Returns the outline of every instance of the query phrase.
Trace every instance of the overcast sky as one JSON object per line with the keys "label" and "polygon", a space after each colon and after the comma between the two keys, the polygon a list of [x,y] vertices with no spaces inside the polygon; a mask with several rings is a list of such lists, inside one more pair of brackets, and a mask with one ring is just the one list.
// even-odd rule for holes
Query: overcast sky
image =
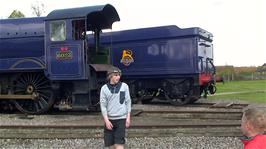
{"label": "overcast sky", "polygon": [[[113,5],[117,10],[120,16],[121,21],[114,23],[113,30],[120,30],[167,25],[176,25],[181,28],[196,27],[200,27],[210,32],[214,35],[214,61],[215,65],[253,66],[260,66],[266,62],[266,24],[265,20],[266,8],[266,0],[38,0],[38,2],[45,4],[45,16],[50,12],[55,9],[78,7],[96,5],[109,3]],[[33,17],[31,5],[36,3],[36,0],[1,0],[0,11],[0,19],[7,18],[15,8],[20,11],[28,17]]]}

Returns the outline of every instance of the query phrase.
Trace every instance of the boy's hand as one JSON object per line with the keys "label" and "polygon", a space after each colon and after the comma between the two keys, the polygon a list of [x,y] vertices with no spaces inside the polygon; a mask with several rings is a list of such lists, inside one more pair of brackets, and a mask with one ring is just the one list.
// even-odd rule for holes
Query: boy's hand
{"label": "boy's hand", "polygon": [[126,121],[126,128],[129,128],[130,126],[130,112],[127,116]]}
{"label": "boy's hand", "polygon": [[113,126],[111,122],[109,120],[105,120],[105,124],[107,129],[110,130],[112,130]]}
{"label": "boy's hand", "polygon": [[102,117],[104,118],[104,120],[106,127],[108,130],[112,130],[113,126],[111,122],[108,118],[107,116]]}

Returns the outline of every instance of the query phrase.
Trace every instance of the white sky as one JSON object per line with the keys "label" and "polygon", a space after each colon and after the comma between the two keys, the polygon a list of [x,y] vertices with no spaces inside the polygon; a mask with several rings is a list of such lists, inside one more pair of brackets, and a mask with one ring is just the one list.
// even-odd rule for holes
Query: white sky
{"label": "white sky", "polygon": [[[121,21],[114,23],[113,30],[120,30],[138,28],[167,25],[176,25],[181,28],[196,27],[200,27],[210,32],[214,35],[214,65],[221,65],[248,66],[260,66],[266,62],[266,23],[265,19],[266,9],[266,0],[37,0],[44,4],[46,12],[44,15],[45,16],[50,12],[55,9],[78,7],[96,5],[109,3],[115,7],[119,14]],[[0,19],[7,18],[15,8],[20,11],[28,17],[33,17],[31,5],[36,3],[36,0],[0,0]]]}

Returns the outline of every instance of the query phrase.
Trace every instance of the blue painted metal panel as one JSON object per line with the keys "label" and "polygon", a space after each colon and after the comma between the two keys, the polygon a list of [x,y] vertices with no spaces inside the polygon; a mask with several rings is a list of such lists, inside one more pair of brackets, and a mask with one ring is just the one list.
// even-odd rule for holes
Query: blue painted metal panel
{"label": "blue painted metal panel", "polygon": [[166,39],[154,41],[150,40],[135,42],[124,43],[118,44],[120,43],[113,44],[112,51],[113,54],[112,59],[114,65],[122,69],[124,75],[135,76],[140,75],[144,76],[153,75],[165,75],[188,74],[195,73],[195,59],[196,49],[193,44],[194,40],[193,38],[186,38],[184,39]]}
{"label": "blue painted metal panel", "polygon": [[108,33],[103,34],[102,37],[101,43],[107,46],[111,45],[112,59],[114,65],[122,69],[124,75],[128,77],[144,76],[149,77],[157,75],[178,75],[195,74],[199,73],[198,68],[198,44],[199,40],[202,40],[212,42],[212,34],[202,29],[198,28],[191,28],[181,29],[175,26],[164,26],[162,27],[157,27],[131,30]]}
{"label": "blue painted metal panel", "polygon": [[0,38],[0,50],[1,54],[0,55],[0,59],[5,58],[14,58],[33,57],[39,57],[44,56],[44,38],[42,37],[32,37],[28,38],[21,38],[7,39],[1,40]]}
{"label": "blue painted metal panel", "polygon": [[0,59],[5,58],[13,58],[34,57],[39,57],[44,56],[44,19],[45,18],[42,17],[38,18],[28,18],[14,19],[10,19],[0,20]]}
{"label": "blue painted metal panel", "polygon": [[43,36],[44,34],[44,21],[45,17],[37,17],[33,18],[27,18],[9,19],[0,19],[0,39],[5,39],[25,37],[34,37]]}
{"label": "blue painted metal panel", "polygon": [[28,71],[41,70],[45,69],[45,65],[43,57],[44,57],[44,17],[40,17],[36,18],[30,18],[10,19],[6,19],[0,20],[0,72],[24,71]]}
{"label": "blue painted metal panel", "polygon": [[18,71],[41,70],[45,69],[45,65],[43,57],[35,58],[37,57],[30,57],[26,58],[16,58],[0,59],[0,72],[7,72]]}
{"label": "blue painted metal panel", "polygon": [[176,38],[180,38],[193,37],[197,36],[203,38],[208,41],[212,41],[212,39],[213,35],[207,31],[197,27],[191,28],[186,28],[182,29],[174,25],[173,25],[168,26],[154,27],[149,28],[145,28],[128,30],[109,33],[102,34],[101,43],[109,43],[112,41],[113,43],[120,42],[118,43],[125,42],[133,41],[150,40],[159,39]]}
{"label": "blue painted metal panel", "polygon": [[85,75],[84,57],[84,53],[82,48],[82,44],[60,44],[58,45],[53,45],[49,47],[48,46],[47,55],[47,64],[48,72],[46,72],[50,75],[48,77],[53,80],[77,80],[84,79]]}

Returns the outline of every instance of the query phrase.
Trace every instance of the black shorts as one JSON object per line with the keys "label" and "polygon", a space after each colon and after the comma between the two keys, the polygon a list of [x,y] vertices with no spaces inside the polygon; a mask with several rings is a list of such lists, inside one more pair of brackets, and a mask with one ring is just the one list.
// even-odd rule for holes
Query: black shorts
{"label": "black shorts", "polygon": [[113,126],[113,129],[112,130],[108,130],[105,125],[104,132],[104,141],[105,147],[111,146],[115,144],[125,144],[125,127],[126,119],[119,119],[117,120],[110,120]]}

